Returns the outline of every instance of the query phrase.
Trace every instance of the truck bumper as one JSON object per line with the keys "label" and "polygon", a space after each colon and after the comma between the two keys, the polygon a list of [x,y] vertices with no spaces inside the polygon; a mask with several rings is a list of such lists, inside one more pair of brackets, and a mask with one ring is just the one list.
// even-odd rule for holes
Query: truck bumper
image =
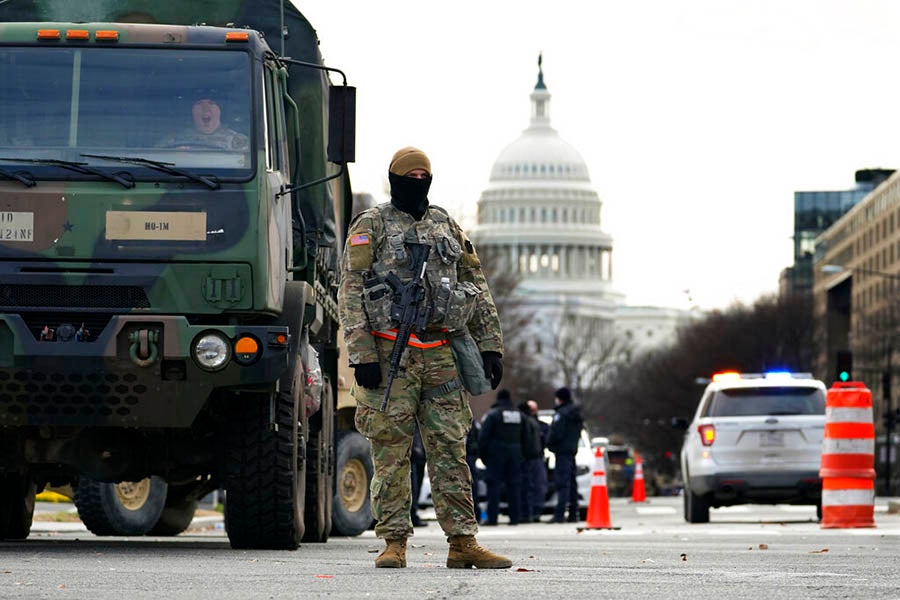
{"label": "truck bumper", "polygon": [[[43,425],[94,426],[189,427],[212,393],[221,389],[249,389],[271,385],[290,367],[288,328],[275,326],[227,326],[192,325],[183,316],[115,315],[93,341],[41,341],[19,315],[0,313],[0,428]],[[216,331],[232,343],[243,335],[252,335],[259,343],[259,351],[255,358],[240,365],[233,353],[223,368],[214,372],[202,369],[192,355],[193,344],[200,334]],[[134,361],[134,332],[155,331],[156,353],[152,361]]]}

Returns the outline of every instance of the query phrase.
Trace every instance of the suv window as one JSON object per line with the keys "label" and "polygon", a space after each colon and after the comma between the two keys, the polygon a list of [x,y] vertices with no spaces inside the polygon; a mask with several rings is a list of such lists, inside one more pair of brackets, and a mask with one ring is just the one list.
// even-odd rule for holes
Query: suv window
{"label": "suv window", "polygon": [[757,388],[737,388],[715,391],[704,416],[715,417],[766,415],[821,415],[825,413],[825,397],[820,389],[799,387],[761,387]]}

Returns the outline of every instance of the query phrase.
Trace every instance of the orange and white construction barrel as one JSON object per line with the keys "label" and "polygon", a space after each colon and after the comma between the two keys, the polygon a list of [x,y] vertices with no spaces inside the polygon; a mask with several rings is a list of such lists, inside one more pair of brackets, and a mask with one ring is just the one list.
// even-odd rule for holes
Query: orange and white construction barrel
{"label": "orange and white construction barrel", "polygon": [[836,382],[826,393],[826,416],[820,468],[820,476],[822,480],[822,528],[841,528],[874,527],[874,483],[875,479],[874,458],[874,428],[871,391],[861,382]]}

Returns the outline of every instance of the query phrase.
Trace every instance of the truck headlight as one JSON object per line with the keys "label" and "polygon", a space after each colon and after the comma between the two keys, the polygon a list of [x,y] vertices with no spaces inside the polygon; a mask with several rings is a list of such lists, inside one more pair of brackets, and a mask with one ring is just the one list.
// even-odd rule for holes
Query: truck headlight
{"label": "truck headlight", "polygon": [[193,347],[193,355],[195,360],[200,367],[206,370],[218,370],[224,367],[230,358],[231,352],[231,345],[221,334],[209,332],[197,337]]}

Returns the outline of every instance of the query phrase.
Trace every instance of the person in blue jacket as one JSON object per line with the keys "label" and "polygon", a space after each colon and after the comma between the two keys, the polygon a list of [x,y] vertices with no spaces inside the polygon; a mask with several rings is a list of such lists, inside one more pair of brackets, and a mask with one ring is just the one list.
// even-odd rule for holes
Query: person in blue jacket
{"label": "person in blue jacket", "polygon": [[557,495],[557,503],[551,523],[561,523],[566,521],[566,510],[568,509],[568,522],[577,522],[580,517],[578,507],[578,494],[576,480],[575,459],[580,435],[583,428],[583,420],[578,406],[573,402],[571,392],[568,387],[562,387],[555,391],[555,414],[549,430],[548,449],[555,454],[555,464],[554,479]]}

